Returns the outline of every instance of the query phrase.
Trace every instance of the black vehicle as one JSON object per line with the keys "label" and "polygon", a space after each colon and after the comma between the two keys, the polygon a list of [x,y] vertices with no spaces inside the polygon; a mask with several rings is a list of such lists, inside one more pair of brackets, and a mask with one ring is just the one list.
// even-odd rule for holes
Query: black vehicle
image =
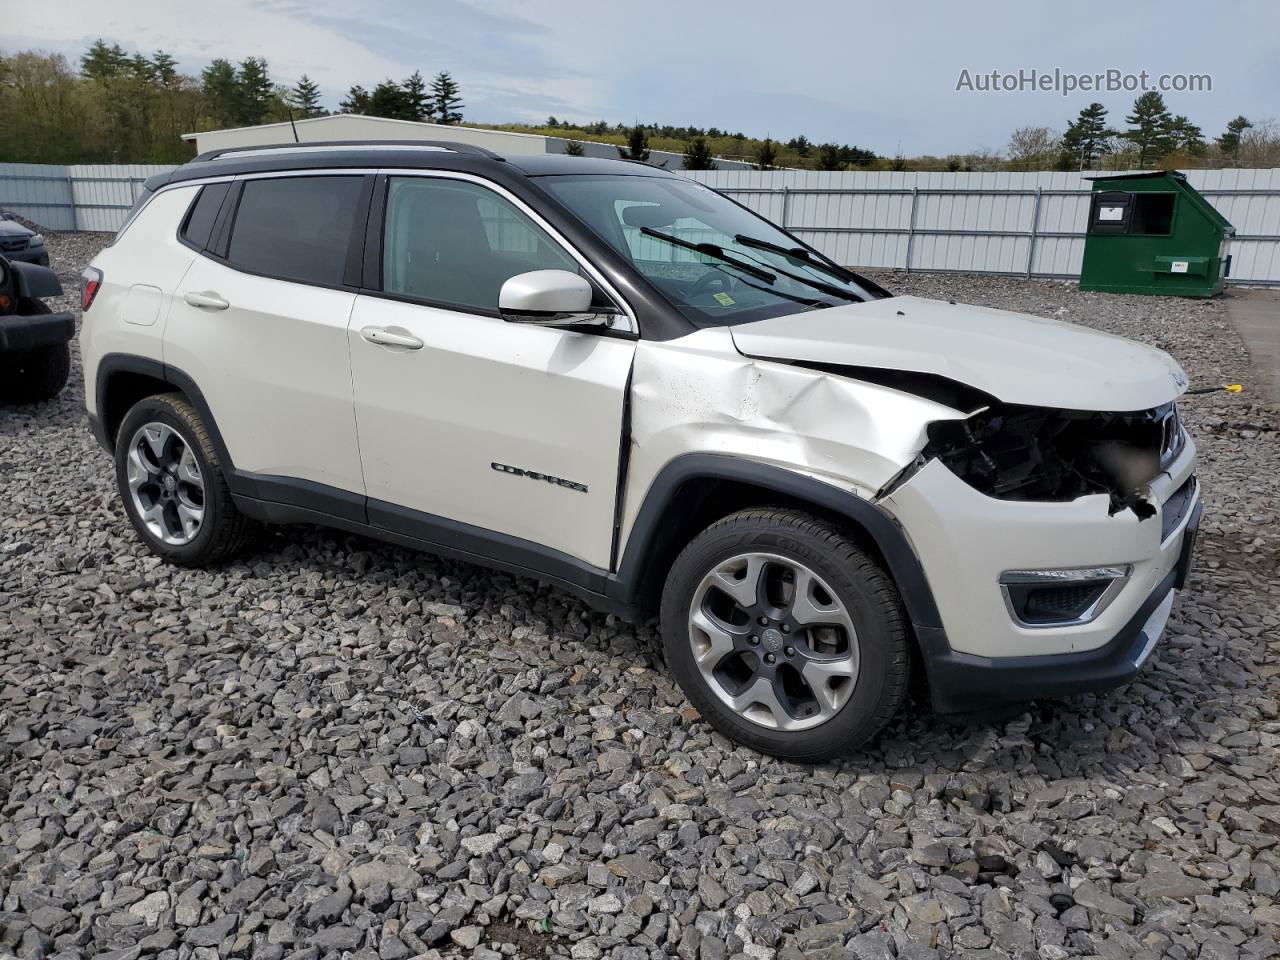
{"label": "black vehicle", "polygon": [[68,379],[70,364],[69,340],[75,335],[75,320],[71,313],[53,313],[41,298],[60,296],[64,290],[55,273],[46,266],[11,261],[0,254],[0,402],[23,403],[50,399],[60,392]]}
{"label": "black vehicle", "polygon": [[0,213],[0,256],[6,257],[10,260],[36,264],[47,267],[49,263],[49,255],[42,235],[28,228],[7,213]]}

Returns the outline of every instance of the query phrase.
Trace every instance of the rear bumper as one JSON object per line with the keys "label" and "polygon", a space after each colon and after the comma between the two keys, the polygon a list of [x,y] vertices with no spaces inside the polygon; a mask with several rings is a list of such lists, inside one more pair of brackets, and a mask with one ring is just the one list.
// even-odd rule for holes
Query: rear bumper
{"label": "rear bumper", "polygon": [[0,316],[0,352],[29,350],[68,342],[75,336],[75,320],[71,313],[53,314],[38,314],[30,316]]}
{"label": "rear bumper", "polygon": [[957,652],[945,646],[926,651],[928,676],[934,709],[941,713],[978,711],[994,705],[1107,691],[1123,685],[1134,678],[1163,634],[1177,590],[1186,582],[1202,508],[1198,503],[1184,530],[1178,561],[1111,640],[1099,647],[1077,653],[1013,657],[987,657]]}

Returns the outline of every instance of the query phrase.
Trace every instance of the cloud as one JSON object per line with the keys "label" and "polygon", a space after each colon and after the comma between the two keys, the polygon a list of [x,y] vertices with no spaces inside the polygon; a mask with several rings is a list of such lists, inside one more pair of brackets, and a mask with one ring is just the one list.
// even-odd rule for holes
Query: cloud
{"label": "cloud", "polygon": [[641,6],[561,0],[472,2],[468,0],[369,0],[353,8],[346,0],[131,0],[125,3],[55,0],[44,17],[31,16],[26,0],[0,0],[0,19],[12,27],[3,47],[53,49],[76,58],[98,35],[132,50],[167,49],[192,74],[214,57],[264,56],[277,80],[292,84],[304,71],[320,84],[331,107],[350,86],[448,69],[461,83],[469,119],[494,122],[556,115],[578,120],[649,121],[727,128],[784,139],[803,133],[811,139],[855,143],[885,153],[948,153],[1004,144],[1015,127],[1031,124],[1060,128],[1092,98],[1111,107],[1113,124],[1121,123],[1134,94],[956,93],[960,69],[1016,71],[1020,68],[1211,73],[1213,93],[1167,95],[1170,107],[1215,133],[1236,113],[1261,118],[1276,114],[1274,92],[1280,85],[1280,5],[1268,0],[1239,0],[1228,15],[1183,2],[1083,0],[1067,7],[1012,2],[875,4],[853,0],[816,0],[786,8],[771,0],[650,0]]}

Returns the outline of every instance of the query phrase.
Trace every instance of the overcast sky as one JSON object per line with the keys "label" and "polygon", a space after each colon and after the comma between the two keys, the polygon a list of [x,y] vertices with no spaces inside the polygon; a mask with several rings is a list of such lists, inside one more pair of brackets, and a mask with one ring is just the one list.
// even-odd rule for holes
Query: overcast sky
{"label": "overcast sky", "polygon": [[327,106],[334,109],[349,85],[449,70],[462,86],[469,122],[542,120],[550,114],[575,120],[649,121],[725,128],[785,140],[799,134],[867,147],[881,154],[961,153],[980,147],[1002,148],[1018,125],[1044,125],[1059,129],[1094,98],[1111,108],[1113,125],[1121,122],[1134,93],[956,92],[961,71],[1061,70],[1081,74],[1105,71],[1211,74],[1212,92],[1165,93],[1167,104],[1214,136],[1237,113],[1258,119],[1280,115],[1280,1],[1043,3],[814,0],[785,4],[772,0],[644,0],[628,3],[575,0],[422,0],[114,0],[0,1],[0,50],[44,49],[76,57],[99,35],[132,51],[168,50],[193,75],[213,57],[264,56],[277,82],[292,83],[304,72],[322,85]]}

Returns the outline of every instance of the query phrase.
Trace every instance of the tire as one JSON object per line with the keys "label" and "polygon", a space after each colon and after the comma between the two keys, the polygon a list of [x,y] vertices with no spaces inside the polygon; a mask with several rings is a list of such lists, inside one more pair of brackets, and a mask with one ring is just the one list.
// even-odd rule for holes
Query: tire
{"label": "tire", "polygon": [[114,443],[118,489],[129,519],[142,540],[153,553],[173,563],[193,567],[213,565],[233,558],[251,544],[259,525],[237,511],[205,425],[196,412],[179,393],[147,396],[127,411]]}
{"label": "tire", "polygon": [[[68,382],[70,368],[70,347],[66,342],[0,356],[0,401],[12,403],[30,403],[48,400],[58,395]],[[40,300],[22,300],[21,309],[28,315],[35,313],[48,314],[52,310]]]}
{"label": "tire", "polygon": [[667,663],[690,701],[713,727],[736,742],[768,754],[795,761],[815,762],[852,753],[872,739],[896,713],[906,696],[910,670],[910,644],[900,597],[889,575],[848,536],[816,517],[785,509],[750,509],[728,516],[704,530],[687,545],[669,571],[661,602],[661,628]]}

